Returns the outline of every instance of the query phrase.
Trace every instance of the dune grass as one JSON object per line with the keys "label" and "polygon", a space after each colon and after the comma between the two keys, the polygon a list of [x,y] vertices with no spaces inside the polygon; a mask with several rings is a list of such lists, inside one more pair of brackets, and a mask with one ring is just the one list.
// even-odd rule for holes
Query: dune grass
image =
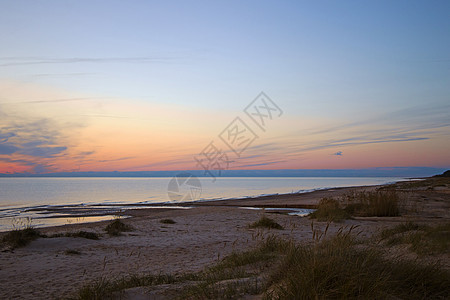
{"label": "dune grass", "polygon": [[350,214],[340,206],[339,202],[335,199],[331,198],[324,198],[320,200],[317,210],[310,214],[310,218],[319,220],[317,221],[338,222],[350,218]]}
{"label": "dune grass", "polygon": [[95,240],[99,240],[100,238],[99,234],[98,234],[94,232],[82,231],[79,231],[75,232],[57,233],[49,235],[44,234],[40,237],[49,238],[68,237],[83,238]]}
{"label": "dune grass", "polygon": [[87,300],[116,299],[121,299],[120,292],[125,289],[144,286],[152,286],[162,284],[171,284],[179,281],[181,279],[175,276],[159,274],[160,275],[141,274],[143,275],[129,275],[113,279],[108,279],[103,277],[96,281],[81,288],[75,298],[68,298],[70,299]]}
{"label": "dune grass", "polygon": [[[367,240],[363,243],[355,240],[351,227],[348,231],[341,228],[336,235],[329,237],[325,235],[315,235],[312,243],[296,243],[282,239],[272,235],[266,237],[253,249],[241,252],[234,252],[217,263],[201,272],[178,275],[130,275],[111,280],[103,278],[80,289],[76,299],[104,299],[119,295],[123,289],[142,286],[154,286],[162,284],[174,284],[172,298],[177,299],[239,299],[248,295],[259,295],[266,299],[410,299],[443,299],[450,294],[450,272],[441,268],[436,264],[426,264],[422,262],[405,260],[400,257],[388,259],[384,257],[383,252],[374,247]],[[395,230],[409,230],[416,226],[409,224]]]}
{"label": "dune grass", "polygon": [[39,232],[34,228],[30,226],[23,229],[16,229],[9,232],[4,235],[1,242],[7,245],[13,249],[26,246],[27,245],[32,241],[40,237],[41,236]]}
{"label": "dune grass", "polygon": [[282,230],[284,229],[283,226],[282,226],[272,219],[263,215],[262,215],[260,219],[249,225],[250,228],[262,228],[275,229]]}
{"label": "dune grass", "polygon": [[178,299],[239,299],[245,295],[255,295],[263,292],[264,282],[260,275],[268,270],[278,259],[281,253],[285,252],[293,243],[284,240],[272,235],[269,235],[259,242],[258,247],[247,251],[239,252],[234,252],[211,267],[207,268],[202,272],[198,273],[195,279],[197,283],[187,286],[179,296]]}
{"label": "dune grass", "polygon": [[64,253],[66,255],[81,255],[81,252],[77,250],[71,249],[67,249],[69,250],[65,250]]}
{"label": "dune grass", "polygon": [[81,231],[77,231],[79,232],[67,233],[64,235],[67,237],[76,237],[90,239],[95,240],[99,240],[99,236],[97,233],[93,232]]}
{"label": "dune grass", "polygon": [[126,232],[134,230],[133,229],[133,227],[122,222],[121,219],[117,218],[105,227],[105,231],[111,236],[118,236],[122,234],[122,232]]}
{"label": "dune grass", "polygon": [[381,240],[385,242],[389,246],[404,244],[409,245],[410,250],[420,255],[426,255],[450,253],[450,223],[445,223],[433,226],[421,225],[411,222],[403,223],[391,228],[383,230],[380,235]]}
{"label": "dune grass", "polygon": [[349,193],[344,196],[344,202],[346,202],[345,210],[350,214],[354,216],[371,217],[369,216],[384,217],[400,216],[400,197],[398,192],[389,190],[388,191],[378,190],[376,191],[365,191]]}
{"label": "dune grass", "polygon": [[160,223],[165,224],[175,224],[176,222],[174,220],[170,219],[164,219],[160,220]]}
{"label": "dune grass", "polygon": [[440,268],[436,265],[422,265],[416,261],[408,261],[399,259],[393,260],[384,259],[382,253],[369,247],[356,247],[356,243],[350,235],[339,234],[329,239],[324,240],[312,245],[300,245],[290,249],[279,268],[271,274],[271,280],[265,295],[265,299],[344,299],[355,298],[362,299],[411,298],[415,299],[444,298],[450,293],[450,273]]}
{"label": "dune grass", "polygon": [[392,217],[400,215],[400,196],[396,191],[388,190],[379,190],[375,191],[363,191],[344,194],[342,202],[334,198],[322,198],[319,203],[316,211],[310,214],[310,218],[320,221],[334,222],[338,222],[349,219],[353,216],[358,217],[369,217],[373,216],[380,217]]}

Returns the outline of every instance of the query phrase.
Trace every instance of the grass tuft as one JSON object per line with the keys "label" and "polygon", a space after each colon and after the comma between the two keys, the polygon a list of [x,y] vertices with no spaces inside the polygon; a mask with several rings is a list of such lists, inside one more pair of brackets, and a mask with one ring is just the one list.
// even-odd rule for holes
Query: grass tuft
{"label": "grass tuft", "polygon": [[76,237],[90,239],[95,240],[99,240],[99,236],[97,233],[93,232],[81,231],[77,231],[79,232],[70,233],[66,233],[65,236],[68,237]]}
{"label": "grass tuft", "polygon": [[268,299],[362,299],[411,298],[415,299],[436,298],[445,298],[450,292],[450,273],[440,268],[436,265],[422,265],[416,261],[392,260],[385,260],[381,252],[369,247],[358,247],[351,236],[344,234],[340,234],[336,236],[311,245],[301,245],[291,248],[279,268],[271,274],[271,280],[265,296]]}
{"label": "grass tuft", "polygon": [[282,226],[272,219],[267,217],[263,215],[259,220],[249,225],[250,228],[258,228],[262,227],[265,228],[282,230],[284,229],[283,226]]}
{"label": "grass tuft", "polygon": [[69,255],[81,255],[81,252],[77,250],[69,249],[67,250],[66,251],[65,249],[64,254]]}
{"label": "grass tuft", "polygon": [[[253,295],[263,295],[264,299],[437,299],[445,299],[450,293],[450,273],[436,264],[428,265],[416,260],[410,261],[399,258],[386,260],[382,251],[356,240],[352,232],[355,227],[349,229],[341,228],[335,236],[314,239],[314,243],[297,244],[272,236],[265,237],[256,248],[242,252],[235,252],[223,259],[215,265],[197,273],[173,276],[169,275],[131,275],[117,279],[109,280],[102,278],[78,291],[78,299],[110,299],[119,296],[120,291],[134,287],[179,283],[171,290],[175,299],[239,299]],[[412,223],[406,223],[396,228],[398,232],[411,232],[421,228]],[[438,231],[448,230],[448,225],[442,225]]]}
{"label": "grass tuft", "polygon": [[118,218],[114,220],[111,223],[106,226],[105,231],[111,236],[117,236],[121,235],[122,232],[132,231],[134,229],[131,226],[124,223],[119,219]]}
{"label": "grass tuft", "polygon": [[32,241],[40,237],[40,235],[39,231],[38,231],[32,227],[28,227],[26,228],[13,230],[9,232],[2,238],[2,242],[6,244],[13,249],[26,246],[27,245]]}
{"label": "grass tuft", "polygon": [[317,210],[310,214],[310,218],[317,219],[318,221],[339,222],[345,219],[351,218],[348,212],[341,208],[338,201],[332,198],[324,198],[320,200]]}
{"label": "grass tuft", "polygon": [[96,281],[81,288],[78,292],[76,299],[82,300],[103,299],[114,299],[115,294],[126,289],[143,286],[153,286],[163,284],[171,284],[179,281],[179,278],[171,275],[165,275],[161,274],[157,275],[142,274],[140,275],[130,275],[110,280],[103,277]]}
{"label": "grass tuft", "polygon": [[355,216],[370,217],[368,216],[385,217],[400,216],[400,211],[399,207],[400,199],[399,194],[395,191],[385,190],[379,190],[377,191],[365,191],[346,194],[344,197],[347,203],[345,210],[350,214]]}
{"label": "grass tuft", "polygon": [[160,220],[160,223],[167,224],[175,224],[176,222],[174,220],[170,219],[164,219]]}
{"label": "grass tuft", "polygon": [[242,252],[234,252],[230,255],[222,259],[220,262],[198,274],[195,279],[199,283],[186,287],[178,299],[239,299],[248,294],[254,295],[259,294],[263,291],[263,283],[260,274],[269,268],[275,262],[279,255],[287,251],[293,244],[277,237],[270,235],[262,240],[256,248]]}
{"label": "grass tuft", "polygon": [[385,241],[387,245],[392,246],[392,245],[407,244],[410,250],[420,255],[425,255],[450,253],[450,223],[441,224],[436,226],[430,226],[415,224],[417,223],[408,222],[396,226],[392,228],[383,230],[380,235],[381,239]]}

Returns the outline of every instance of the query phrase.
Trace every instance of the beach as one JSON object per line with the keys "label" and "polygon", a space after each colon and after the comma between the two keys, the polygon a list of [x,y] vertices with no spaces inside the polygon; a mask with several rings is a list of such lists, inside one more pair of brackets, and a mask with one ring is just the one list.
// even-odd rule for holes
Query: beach
{"label": "beach", "polygon": [[[387,186],[336,188],[305,193],[263,196],[254,198],[184,203],[188,209],[164,208],[165,207],[127,210],[129,217],[120,220],[134,229],[117,236],[109,236],[104,230],[110,221],[59,226],[38,229],[48,238],[39,238],[24,247],[12,249],[3,246],[0,258],[0,299],[47,299],[76,298],[77,292],[85,285],[103,278],[113,278],[135,274],[181,274],[198,272],[209,266],[218,262],[231,253],[252,249],[265,236],[275,233],[278,237],[306,243],[312,240],[312,221],[315,230],[324,231],[327,227],[327,235],[332,235],[342,228],[356,227],[360,238],[370,238],[376,236],[381,230],[409,221],[431,225],[448,223],[450,219],[450,181],[438,185],[399,183],[392,187],[403,196],[403,210],[399,217],[355,217],[339,222],[321,222],[305,217],[289,215],[289,209],[315,209],[322,198],[340,198],[344,195],[360,191],[373,191]],[[122,297],[130,299],[172,299],[180,286],[163,284],[154,286],[133,288],[124,291]],[[264,214],[283,226],[284,230],[249,228],[249,224],[258,220]],[[100,240],[64,236],[65,233],[79,231],[93,232],[99,234]],[[445,269],[450,269],[450,260],[447,252],[427,259],[437,261]],[[404,248],[392,249],[411,257],[415,255]],[[249,298],[260,299],[262,295],[254,295]]]}

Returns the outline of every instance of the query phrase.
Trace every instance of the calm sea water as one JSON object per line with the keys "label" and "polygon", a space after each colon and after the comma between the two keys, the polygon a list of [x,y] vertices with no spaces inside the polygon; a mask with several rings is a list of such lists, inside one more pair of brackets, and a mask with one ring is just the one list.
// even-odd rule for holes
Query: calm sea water
{"label": "calm sea water", "polygon": [[[23,218],[32,218],[33,225],[40,226],[58,225],[74,222],[86,222],[107,219],[112,216],[103,216],[108,212],[114,212],[120,209],[143,207],[147,204],[152,204],[172,202],[174,198],[169,198],[168,191],[174,192],[174,182],[170,185],[171,178],[0,178],[0,231],[8,230],[15,226],[20,226],[24,222]],[[294,193],[326,188],[384,184],[401,180],[403,178],[385,177],[334,177],[264,178],[219,178],[214,182],[209,178],[199,178],[200,183],[176,182],[177,191],[182,197],[177,198],[179,202],[197,200],[239,198],[269,194]]]}

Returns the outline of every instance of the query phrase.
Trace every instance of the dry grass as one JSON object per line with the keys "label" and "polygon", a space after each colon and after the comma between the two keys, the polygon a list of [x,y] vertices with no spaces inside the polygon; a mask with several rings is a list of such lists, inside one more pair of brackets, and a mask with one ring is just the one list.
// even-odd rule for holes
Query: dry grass
{"label": "dry grass", "polygon": [[114,219],[111,223],[106,226],[105,231],[111,236],[117,236],[121,235],[122,232],[126,232],[134,230],[133,229],[133,227],[124,223],[118,218],[116,219]]}
{"label": "dry grass", "polygon": [[69,249],[67,250],[65,250],[64,253],[66,255],[81,255],[81,252],[77,250]]}
{"label": "dry grass", "polygon": [[[352,231],[355,227],[348,229],[341,228],[336,235],[329,237],[324,234],[313,234],[313,242],[297,244],[271,235],[264,238],[257,247],[248,251],[233,253],[200,273],[176,275],[131,275],[112,280],[101,279],[79,290],[78,299],[103,299],[117,297],[122,290],[133,287],[173,284],[171,298],[184,299],[240,299],[249,295],[259,295],[266,299],[445,299],[450,293],[450,273],[435,264],[426,264],[418,260],[410,261],[399,257],[386,259],[383,252],[368,241],[356,241]],[[423,228],[412,223],[405,223],[384,235],[398,234]],[[439,232],[445,229],[440,227]]]}
{"label": "dry grass", "polygon": [[365,247],[357,246],[352,236],[342,232],[332,238],[320,241],[312,245],[299,245],[290,249],[277,270],[271,274],[271,280],[265,294],[265,299],[398,299],[437,299],[444,298],[450,294],[450,273],[436,265],[423,265],[416,261],[407,261],[399,258],[395,260],[384,260],[382,252],[365,245]]}
{"label": "dry grass", "polygon": [[392,228],[383,230],[380,235],[382,241],[384,241],[386,245],[390,246],[402,244],[409,245],[410,250],[420,255],[428,255],[450,253],[450,223],[446,223],[434,226],[420,225],[412,222],[408,222],[396,226]]}
{"label": "dry grass", "polygon": [[282,230],[284,229],[283,226],[282,226],[272,219],[267,217],[264,214],[259,220],[249,225],[250,228],[265,228]]}
{"label": "dry grass", "polygon": [[324,198],[320,200],[317,210],[310,214],[310,218],[315,219],[319,221],[335,222],[339,222],[350,217],[349,213],[342,208],[341,207],[338,201],[332,198]]}
{"label": "dry grass", "polygon": [[6,244],[7,245],[11,248],[13,249],[26,246],[27,245],[32,241],[40,237],[40,233],[37,230],[30,226],[26,228],[13,230],[5,234],[2,239],[2,243]]}
{"label": "dry grass", "polygon": [[143,274],[141,275],[129,275],[114,279],[101,278],[93,283],[86,285],[79,290],[76,297],[69,299],[90,300],[113,299],[122,299],[120,292],[126,289],[131,288],[145,286],[152,286],[162,284],[169,284],[177,282],[180,279],[171,275],[161,275],[163,274],[155,275]]}
{"label": "dry grass", "polygon": [[378,190],[376,191],[366,191],[349,193],[344,196],[344,201],[346,204],[345,210],[350,214],[354,216],[358,216],[367,217],[371,216],[384,217],[400,216],[400,195],[395,191],[386,191]]}
{"label": "dry grass", "polygon": [[164,219],[160,220],[160,223],[165,224],[176,224],[176,222],[174,220],[170,219]]}

